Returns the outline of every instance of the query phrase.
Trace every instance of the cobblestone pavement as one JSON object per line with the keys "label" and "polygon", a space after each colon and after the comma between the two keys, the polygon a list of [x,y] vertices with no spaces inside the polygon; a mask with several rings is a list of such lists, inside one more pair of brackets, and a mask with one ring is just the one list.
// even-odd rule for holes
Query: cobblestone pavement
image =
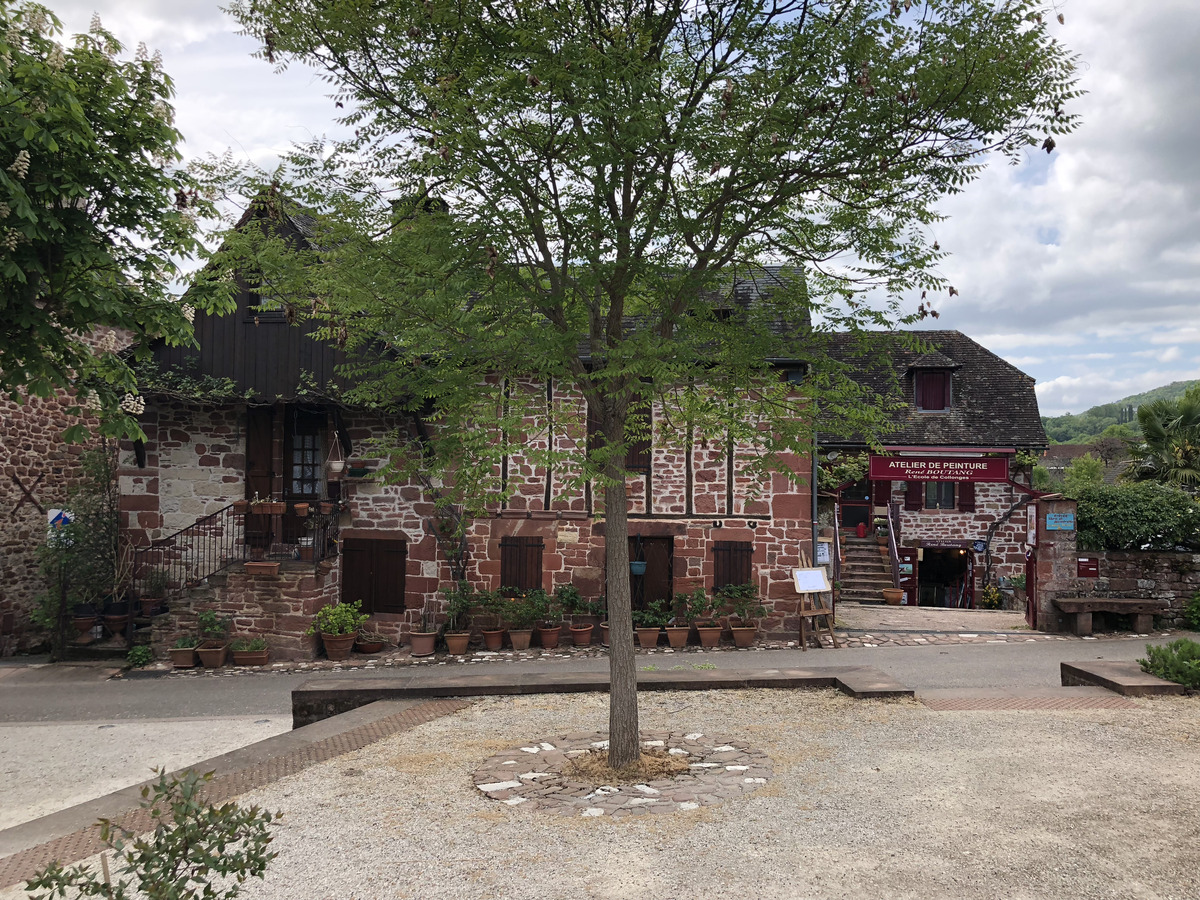
{"label": "cobblestone pavement", "polygon": [[474,784],[484,794],[507,805],[558,815],[590,817],[608,816],[612,818],[667,813],[715,805],[753,791],[766,784],[772,774],[772,763],[767,755],[740,742],[698,733],[665,732],[642,732],[642,747],[661,750],[689,759],[689,770],[676,776],[638,784],[608,785],[585,781],[571,770],[571,760],[594,750],[608,749],[605,733],[571,734],[520,746],[491,757],[474,772]]}

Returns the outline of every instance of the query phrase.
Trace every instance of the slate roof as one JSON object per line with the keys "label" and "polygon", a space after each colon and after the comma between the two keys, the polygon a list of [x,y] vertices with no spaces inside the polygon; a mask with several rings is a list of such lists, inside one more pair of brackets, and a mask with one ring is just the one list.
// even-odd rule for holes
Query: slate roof
{"label": "slate roof", "polygon": [[[852,349],[857,344],[847,336],[835,336],[829,354],[859,370],[854,380],[884,398],[900,393],[906,404],[891,414],[895,429],[882,438],[886,446],[1043,448],[1048,444],[1040,417],[1032,378],[959,331],[922,331],[913,333],[934,347],[935,353],[913,351],[888,339],[896,333],[880,333],[880,353],[890,355],[890,363],[865,368]],[[951,408],[944,412],[918,412],[914,400],[913,371],[922,368],[952,368]],[[863,441],[830,435],[818,439],[823,446],[861,446]]]}

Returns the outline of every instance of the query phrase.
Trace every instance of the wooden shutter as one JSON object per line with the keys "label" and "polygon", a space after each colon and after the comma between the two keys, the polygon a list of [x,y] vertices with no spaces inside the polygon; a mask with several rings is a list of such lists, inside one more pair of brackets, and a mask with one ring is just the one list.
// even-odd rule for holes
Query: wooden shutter
{"label": "wooden shutter", "polygon": [[362,599],[363,613],[403,613],[406,607],[406,576],[407,544],[404,540],[347,539],[342,544],[341,598],[344,603]]}
{"label": "wooden shutter", "polygon": [[917,409],[928,411],[939,411],[949,408],[950,381],[948,372],[938,371],[917,371],[914,376],[914,392]]}
{"label": "wooden shutter", "polygon": [[872,504],[877,507],[887,506],[891,498],[891,481],[874,481],[872,484]]}
{"label": "wooden shutter", "polygon": [[373,612],[374,595],[372,581],[369,541],[350,539],[343,539],[341,551],[341,602],[351,603],[357,600],[362,600],[364,612]]}
{"label": "wooden shutter", "polygon": [[501,587],[523,590],[542,588],[542,557],[544,546],[542,538],[538,536],[521,537],[517,536],[509,536],[501,539],[500,543],[501,563]]}
{"label": "wooden shutter", "polygon": [[922,483],[915,481],[907,481],[906,486],[904,509],[909,511],[920,510],[924,507],[924,492]]}
{"label": "wooden shutter", "polygon": [[652,441],[650,432],[651,424],[650,411],[646,407],[630,411],[628,424],[640,430],[645,429],[646,433],[642,436],[631,440],[627,449],[625,468],[631,471],[650,472]]}
{"label": "wooden shutter", "polygon": [[742,585],[752,581],[753,542],[715,541],[713,545],[714,571],[714,589],[730,585]]}
{"label": "wooden shutter", "polygon": [[958,489],[958,510],[964,512],[976,512],[975,488],[975,484],[969,481],[959,482]]}

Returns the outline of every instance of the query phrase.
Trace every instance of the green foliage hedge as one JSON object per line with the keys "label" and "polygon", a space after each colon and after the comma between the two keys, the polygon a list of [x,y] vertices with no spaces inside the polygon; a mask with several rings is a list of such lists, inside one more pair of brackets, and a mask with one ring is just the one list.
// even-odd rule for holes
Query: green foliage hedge
{"label": "green foliage hedge", "polygon": [[1200,505],[1183,491],[1151,482],[1091,486],[1080,491],[1078,498],[1078,545],[1081,550],[1168,550],[1180,547],[1191,549],[1200,548]]}
{"label": "green foliage hedge", "polygon": [[1160,678],[1178,683],[1192,689],[1200,689],[1200,644],[1187,638],[1181,638],[1169,644],[1159,647],[1147,644],[1148,658],[1137,660],[1143,670]]}

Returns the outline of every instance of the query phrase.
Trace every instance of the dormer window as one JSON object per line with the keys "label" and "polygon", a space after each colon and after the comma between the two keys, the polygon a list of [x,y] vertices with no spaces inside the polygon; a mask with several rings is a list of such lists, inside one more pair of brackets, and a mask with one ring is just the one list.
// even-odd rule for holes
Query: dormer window
{"label": "dormer window", "polygon": [[915,402],[918,410],[925,412],[942,412],[948,410],[951,404],[951,372],[947,370],[919,370],[914,373]]}

